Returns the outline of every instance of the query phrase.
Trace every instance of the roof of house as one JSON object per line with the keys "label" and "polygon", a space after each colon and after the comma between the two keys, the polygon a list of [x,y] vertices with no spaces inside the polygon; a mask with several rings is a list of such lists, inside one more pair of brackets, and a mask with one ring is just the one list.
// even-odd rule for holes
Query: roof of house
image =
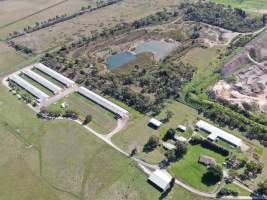
{"label": "roof of house", "polygon": [[199,160],[200,163],[207,165],[212,165],[216,164],[216,160],[214,158],[204,155],[200,155]]}
{"label": "roof of house", "polygon": [[122,117],[130,113],[128,111],[124,109],[110,101],[91,91],[84,87],[79,87],[77,90],[77,92],[90,99],[100,105],[116,114]]}
{"label": "roof of house", "polygon": [[41,102],[45,100],[45,99],[49,97],[47,94],[42,91],[31,84],[20,77],[21,76],[15,75],[10,75],[8,78],[23,88],[36,97],[37,97],[39,102]]}
{"label": "roof of house", "polygon": [[152,173],[151,174],[148,179],[149,180],[155,184],[156,185],[163,190],[166,190],[169,186],[170,183],[172,179],[172,177],[166,170],[162,170],[158,169],[156,170]]}
{"label": "roof of house", "polygon": [[212,125],[202,120],[201,120],[196,123],[196,125],[197,127],[205,130],[210,133],[211,133],[208,137],[209,139],[214,140],[219,137],[220,138],[236,146],[241,146],[242,142],[243,141],[239,138],[227,132]]}
{"label": "roof of house", "polygon": [[75,82],[66,77],[59,73],[49,68],[41,63],[36,63],[38,64],[34,64],[34,67],[47,74],[60,82],[68,87],[69,87],[75,83]]}
{"label": "roof of house", "polygon": [[158,127],[163,123],[154,118],[151,118],[149,122],[149,123],[154,125]]}
{"label": "roof of house", "polygon": [[170,143],[164,142],[162,143],[163,147],[164,147],[169,150],[172,150],[176,148],[176,146]]}

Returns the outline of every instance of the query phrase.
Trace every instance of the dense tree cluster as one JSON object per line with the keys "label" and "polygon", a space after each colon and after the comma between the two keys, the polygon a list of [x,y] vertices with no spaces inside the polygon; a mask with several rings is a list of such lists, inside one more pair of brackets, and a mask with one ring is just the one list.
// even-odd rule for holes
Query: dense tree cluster
{"label": "dense tree cluster", "polygon": [[176,147],[176,148],[172,150],[168,150],[165,155],[167,158],[169,162],[174,162],[183,157],[187,152],[187,143],[179,141],[177,141],[175,145]]}
{"label": "dense tree cluster", "polygon": [[[65,54],[59,53],[59,56],[48,54],[43,58],[43,62],[47,65],[64,74],[80,84],[83,84],[93,90],[97,90],[105,95],[107,95],[115,98],[134,108],[140,112],[145,113],[149,112],[158,113],[162,107],[163,104],[166,99],[179,97],[179,92],[181,87],[184,82],[188,81],[192,78],[194,71],[194,67],[182,63],[178,63],[171,61],[167,61],[163,64],[157,65],[153,65],[150,67],[145,69],[134,65],[128,73],[116,73],[112,72],[106,73],[100,73],[96,68],[84,71],[80,70],[84,65],[77,62],[75,66],[65,65],[66,61],[63,56]],[[140,91],[133,91],[132,86],[140,88]],[[167,118],[171,117],[170,112]],[[62,61],[64,65],[60,63]]]}
{"label": "dense tree cluster", "polygon": [[197,3],[182,3],[180,7],[183,11],[185,20],[190,20],[200,22],[202,22],[213,25],[237,32],[249,32],[254,31],[264,26],[266,21],[266,16],[264,15],[260,17],[254,17],[247,15],[245,11],[237,8],[233,9],[231,7],[220,4],[209,2],[198,1]]}
{"label": "dense tree cluster", "polygon": [[208,167],[207,173],[204,174],[202,178],[202,180],[204,183],[211,184],[215,184],[220,181],[222,180],[223,176],[223,171],[221,166],[219,165],[210,165],[212,166]]}

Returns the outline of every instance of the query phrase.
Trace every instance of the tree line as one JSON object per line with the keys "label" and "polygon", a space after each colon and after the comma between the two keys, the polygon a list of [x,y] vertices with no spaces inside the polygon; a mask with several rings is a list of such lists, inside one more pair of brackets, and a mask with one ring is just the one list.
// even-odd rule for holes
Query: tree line
{"label": "tree line", "polygon": [[234,8],[234,9],[229,6],[224,5],[211,2],[198,1],[197,3],[182,3],[179,8],[181,9],[185,20],[189,20],[193,21],[202,22],[212,25],[218,26],[223,28],[237,32],[252,32],[265,26],[267,18],[265,14],[260,16],[251,16],[247,14],[244,10],[238,8]]}

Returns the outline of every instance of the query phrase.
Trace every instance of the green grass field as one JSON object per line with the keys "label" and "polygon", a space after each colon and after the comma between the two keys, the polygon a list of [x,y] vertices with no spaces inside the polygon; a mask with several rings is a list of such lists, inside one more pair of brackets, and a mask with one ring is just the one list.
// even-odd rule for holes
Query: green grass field
{"label": "green grass field", "polygon": [[239,193],[239,195],[244,196],[249,196],[251,193],[248,191],[235,184],[231,183],[232,184],[226,184],[225,187],[226,188],[230,189]]}
{"label": "green grass field", "polygon": [[220,3],[228,5],[232,5],[230,6],[240,8],[244,9],[249,10],[256,12],[263,12],[267,13],[267,1],[265,0],[208,0],[212,2]]}
{"label": "green grass field", "polygon": [[205,184],[201,181],[202,177],[207,171],[207,167],[203,165],[198,163],[199,156],[202,154],[210,156],[216,159],[216,162],[222,164],[226,158],[208,149],[203,148],[199,145],[189,145],[187,154],[180,160],[179,160],[170,166],[169,170],[173,173],[180,179],[184,181],[190,185],[202,191],[205,191],[210,192],[215,190],[216,189],[216,185],[209,185]]}
{"label": "green grass field", "polygon": [[[68,121],[50,121],[46,122],[37,118],[34,112],[23,103],[19,101],[4,87],[0,86],[1,91],[0,100],[0,175],[1,180],[0,185],[0,200],[18,200],[57,200],[114,199],[139,199],[150,200],[159,198],[160,193],[146,181],[146,176],[136,167],[136,163],[125,157],[99,140],[90,133],[74,122]],[[174,187],[173,190],[166,199],[177,200],[182,196],[184,200],[205,200],[201,198],[192,195],[188,192],[178,187]]]}

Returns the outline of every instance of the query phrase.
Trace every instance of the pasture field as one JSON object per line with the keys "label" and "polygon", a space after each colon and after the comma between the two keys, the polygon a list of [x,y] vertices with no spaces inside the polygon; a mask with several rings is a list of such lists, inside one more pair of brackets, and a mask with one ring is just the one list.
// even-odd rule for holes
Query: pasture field
{"label": "pasture field", "polygon": [[212,2],[220,3],[228,5],[232,5],[230,6],[240,8],[250,11],[263,13],[267,13],[267,1],[265,0],[208,0]]}
{"label": "pasture field", "polygon": [[209,48],[203,49],[205,48],[198,48],[198,47],[190,50],[187,54],[182,57],[182,62],[187,63],[188,63],[193,66],[196,67],[196,71],[194,75],[192,80],[183,88],[183,92],[182,95],[185,95],[190,89],[194,88],[198,89],[203,87],[204,88],[210,85],[217,78],[215,74],[214,76],[214,71],[216,68],[218,60],[219,48],[217,47]]}
{"label": "pasture field", "polygon": [[[172,101],[167,104],[165,109],[159,115],[155,117],[159,120],[164,118],[166,114],[165,115],[166,110],[171,110],[174,114],[170,121],[165,124],[163,124],[160,128],[156,130],[151,128],[147,125],[150,119],[150,117],[142,115],[136,119],[129,122],[127,129],[123,130],[115,135],[112,139],[113,142],[126,151],[130,153],[133,148],[137,148],[140,153],[140,156],[143,158],[151,159],[149,155],[144,155],[142,151],[144,145],[148,140],[151,135],[163,136],[169,128],[176,128],[179,124],[183,124],[187,126],[191,126],[197,117],[197,111],[176,101]],[[161,161],[162,156],[160,156],[156,160],[153,152],[153,157],[152,162]]]}
{"label": "pasture field", "polygon": [[50,0],[46,1],[42,0],[30,1],[32,0],[9,0],[7,1],[0,1],[0,38],[6,38],[9,34],[15,31],[20,31],[24,29],[24,27],[30,26],[34,26],[36,22],[39,22],[47,20],[51,18],[65,14],[71,14],[75,12],[79,11],[82,6],[94,5],[96,0],[55,0],[57,1]]}
{"label": "pasture field", "polygon": [[[146,181],[146,176],[137,168],[136,164],[99,140],[76,123],[64,120],[58,121],[50,121],[46,122],[37,118],[34,112],[23,103],[19,101],[4,87],[0,86],[1,91],[0,100],[0,154],[1,158],[0,163],[0,199],[19,200],[57,200],[114,199],[139,199],[150,200],[159,198],[160,193]],[[166,199],[177,200],[182,196],[186,200],[204,200],[204,198],[197,197],[184,190],[179,187],[175,186]]]}
{"label": "pasture field", "polygon": [[[91,31],[98,30],[102,30],[104,26],[105,28],[112,27],[117,24],[124,22],[128,22],[145,17],[158,11],[165,7],[178,5],[182,0],[142,0],[144,1],[136,0],[126,0],[121,2],[114,5],[103,8],[91,13],[88,13],[70,20],[56,25],[52,27],[49,27],[27,35],[14,39],[15,43],[21,44],[33,49],[38,53],[66,44],[81,37],[90,35]],[[108,18],[105,16],[109,16]]]}
{"label": "pasture field", "polygon": [[11,47],[10,47],[5,43],[0,41],[0,77],[2,77],[15,71],[20,68],[21,65],[28,62],[27,57],[23,56],[19,54]]}
{"label": "pasture field", "polygon": [[221,155],[210,150],[202,147],[199,145],[189,145],[187,154],[181,159],[174,163],[169,167],[169,171],[175,174],[175,176],[184,181],[195,188],[196,188],[202,191],[212,192],[216,189],[217,185],[212,185],[206,184],[202,182],[202,177],[207,171],[207,167],[199,163],[198,164],[199,156],[203,154],[209,156],[210,156],[216,159],[216,162],[221,164],[225,161],[225,157],[221,156]]}
{"label": "pasture field", "polygon": [[[92,116],[92,120],[89,124],[90,127],[97,131],[104,134],[108,133],[116,127],[116,118],[115,114],[112,113],[104,108],[100,106],[83,96],[77,93],[74,93],[62,99],[55,104],[50,105],[48,108],[50,110],[64,111],[66,109],[74,110],[78,113],[81,120],[84,120],[87,114],[89,114]],[[61,108],[61,104],[65,102],[67,108]]]}

